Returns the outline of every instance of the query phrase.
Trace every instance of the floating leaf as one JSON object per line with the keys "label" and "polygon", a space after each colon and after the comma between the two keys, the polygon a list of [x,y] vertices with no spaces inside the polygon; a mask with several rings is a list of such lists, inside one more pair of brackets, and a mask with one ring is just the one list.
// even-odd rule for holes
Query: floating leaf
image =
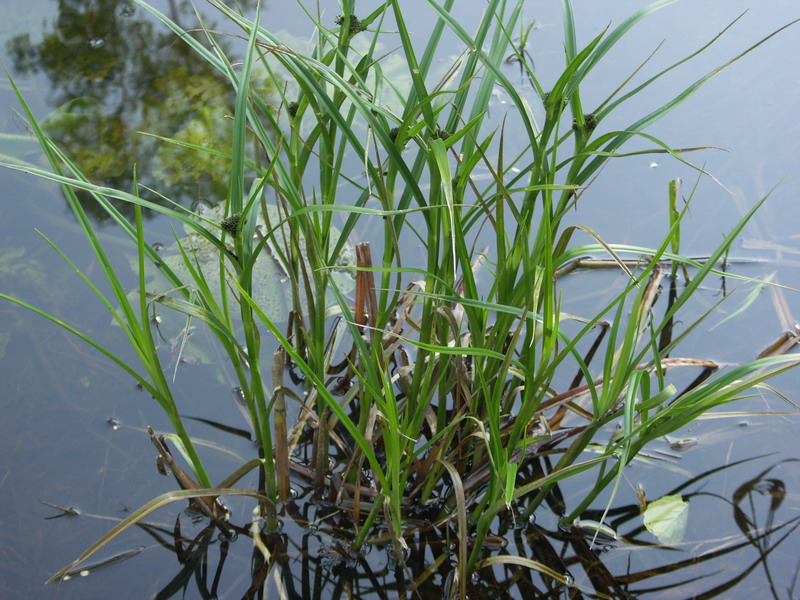
{"label": "floating leaf", "polygon": [[668,495],[649,503],[643,515],[644,526],[658,539],[661,544],[669,545],[678,543],[682,541],[687,527],[689,504],[679,495]]}

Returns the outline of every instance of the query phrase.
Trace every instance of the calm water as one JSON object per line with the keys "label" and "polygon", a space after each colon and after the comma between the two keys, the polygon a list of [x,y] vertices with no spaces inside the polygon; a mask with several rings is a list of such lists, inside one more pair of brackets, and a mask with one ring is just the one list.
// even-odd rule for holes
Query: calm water
{"label": "calm water", "polygon": [[[157,474],[144,426],[168,429],[158,406],[112,365],[81,342],[34,315],[9,304],[0,304],[0,403],[4,416],[0,424],[0,596],[4,598],[147,598],[181,577],[181,567],[169,547],[177,508],[159,511],[151,522],[163,529],[129,531],[98,557],[141,548],[135,557],[59,584],[43,585],[45,579],[79,554],[117,519],[175,485]],[[220,199],[220,180],[160,156],[155,143],[132,133],[139,128],[171,135],[188,127],[187,116],[176,108],[191,102],[196,115],[215,108],[221,94],[213,78],[173,37],[123,0],[4,0],[0,15],[0,54],[39,118],[77,98],[96,97],[101,103],[81,101],[61,110],[63,141],[98,180],[122,186],[135,160],[146,183],[160,181],[188,201]],[[690,598],[735,582],[714,596],[796,598],[800,540],[791,523],[800,507],[796,416],[742,416],[704,421],[685,434],[699,442],[685,451],[668,449],[670,460],[630,467],[611,518],[623,535],[652,543],[636,515],[634,485],[641,482],[652,500],[699,476],[681,493],[690,498],[689,532],[677,551],[660,552],[625,543],[599,555],[604,569],[619,577],[617,595],[626,589],[635,597]],[[686,156],[711,171],[730,191],[707,180],[702,182],[682,237],[685,250],[702,256],[754,201],[780,182],[765,208],[745,232],[733,258],[748,260],[739,271],[759,278],[776,271],[782,284],[800,288],[800,221],[795,210],[799,155],[800,76],[795,67],[800,41],[800,27],[790,29],[721,74],[649,132],[678,148],[711,145],[727,149]],[[103,308],[35,232],[36,227],[90,274],[100,273],[56,188],[30,177],[0,169],[0,289],[30,301],[114,347],[123,359],[135,359]],[[696,176],[674,160],[641,156],[612,161],[584,197],[575,221],[589,224],[609,241],[650,246],[665,230],[667,181],[682,176],[688,192]],[[381,546],[373,546],[360,567],[336,563],[332,528],[303,527],[303,520],[314,521],[325,508],[298,504],[297,523],[286,519],[283,532],[289,549],[283,567],[291,598],[397,597],[394,582],[405,577]],[[650,74],[701,45],[749,6],[748,2],[703,0],[675,4],[645,20],[587,83],[582,98],[603,98],[664,39],[664,45],[648,67]],[[728,362],[746,361],[772,342],[800,313],[797,293],[762,293],[745,314],[708,331],[745,298],[746,289],[683,346],[681,354]],[[657,85],[631,108],[630,121],[781,25],[800,16],[796,2],[753,3],[735,30],[678,74]],[[212,368],[188,365],[179,371],[174,394],[184,413],[244,427],[223,374]],[[524,15],[540,23],[531,40],[538,77],[551,82],[561,65],[562,43],[558,2],[542,8],[531,2]],[[17,137],[0,139],[0,153],[40,165],[42,155],[23,137],[26,131],[8,83],[0,83],[0,132]],[[191,433],[225,447],[203,453],[215,481],[255,454],[250,442],[194,423]],[[219,598],[241,598],[250,584],[251,546],[247,540],[231,544],[218,587]],[[645,2],[618,1],[600,11],[591,0],[575,0],[581,43],[598,34],[608,22],[616,23]],[[299,11],[268,4],[263,21],[300,37],[309,35]],[[600,272],[572,280],[585,307],[600,300],[614,278]],[[562,538],[544,515],[537,524],[552,533],[551,545],[561,551],[567,568],[574,563],[577,544]],[[108,224],[96,222],[113,258],[124,266],[129,249]],[[756,527],[791,522],[768,538],[750,543],[741,532],[742,514]],[[741,411],[792,410],[770,394],[732,406]],[[428,562],[443,549],[421,538],[412,542],[412,562]],[[195,21],[185,1],[160,4],[189,29]],[[777,386],[797,403],[798,372],[778,380]],[[698,564],[657,575],[646,571],[700,557]],[[524,597],[524,587],[498,587],[493,596]],[[153,220],[154,235],[170,240],[170,223]],[[698,303],[714,303],[717,282],[710,280]],[[251,503],[229,502],[241,521],[247,521]],[[513,543],[531,555],[536,540],[521,534]],[[209,583],[220,559],[218,542],[209,554]],[[464,2],[463,22],[479,12],[482,2]],[[42,502],[78,509],[83,516],[64,516]],[[591,587],[588,575],[576,565],[572,570],[579,586]],[[184,536],[199,535],[203,527],[182,519]],[[588,481],[571,481],[564,495],[581,494]],[[201,597],[199,588],[189,572],[186,597]],[[436,599],[441,582],[434,577],[424,596]],[[503,97],[497,96],[495,120],[502,119]],[[413,28],[425,40],[426,18]],[[742,544],[735,552],[712,554]]]}

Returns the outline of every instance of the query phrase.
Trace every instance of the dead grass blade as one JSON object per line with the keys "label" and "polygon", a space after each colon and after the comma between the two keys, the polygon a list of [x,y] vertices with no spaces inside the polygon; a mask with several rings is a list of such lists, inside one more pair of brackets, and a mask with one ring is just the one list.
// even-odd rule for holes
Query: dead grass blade
{"label": "dead grass blade", "polygon": [[457,519],[459,534],[458,561],[457,567],[458,579],[459,600],[466,600],[466,584],[468,580],[467,565],[468,567],[468,557],[467,546],[468,542],[467,519],[466,502],[464,489],[460,474],[453,464],[449,461],[441,459],[437,461],[444,466],[450,475],[456,500]]}

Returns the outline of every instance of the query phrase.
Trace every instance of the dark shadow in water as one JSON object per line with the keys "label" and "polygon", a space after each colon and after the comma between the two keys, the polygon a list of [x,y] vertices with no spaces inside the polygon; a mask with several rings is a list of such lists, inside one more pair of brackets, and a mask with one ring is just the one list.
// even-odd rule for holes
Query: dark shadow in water
{"label": "dark shadow in water", "polygon": [[[774,473],[798,460],[778,460],[738,486],[729,498],[706,490],[730,478],[752,461],[765,461],[765,457],[744,460],[709,470],[670,490],[690,503],[699,498],[715,502],[712,508],[695,507],[712,513],[716,523],[722,521],[725,534],[717,539],[699,540],[668,546],[658,545],[643,527],[638,504],[618,506],[610,510],[605,519],[621,537],[593,540],[594,532],[571,526],[549,528],[532,522],[522,523],[503,515],[496,523],[496,535],[486,539],[484,557],[507,555],[525,557],[573,579],[575,585],[568,588],[545,574],[510,563],[476,570],[468,584],[469,599],[576,598],[607,598],[620,599],[673,597],[707,599],[732,597],[733,588],[753,575],[765,597],[786,598],[794,574],[782,564],[773,569],[771,561],[778,556],[784,564],[787,554],[780,554],[782,543],[797,534],[800,516],[781,521],[777,513],[787,493],[785,482]],[[173,530],[143,523],[138,526],[176,558],[177,571],[154,598],[190,597],[215,598],[221,592],[220,581],[238,579],[237,597],[252,598],[274,597],[277,586],[279,596],[288,600],[358,598],[382,600],[397,598],[432,600],[455,597],[457,530],[450,522],[435,527],[429,515],[420,514],[416,521],[408,523],[407,551],[402,557],[394,554],[388,540],[374,541],[363,553],[350,553],[353,525],[333,503],[315,501],[310,486],[281,508],[283,529],[275,534],[262,532],[260,522],[232,525],[235,535],[222,534],[210,523],[190,538],[182,533],[182,520],[198,521],[188,513],[177,516]],[[242,568],[241,552],[252,552],[249,573],[230,571]],[[136,555],[136,549],[93,566],[100,567]],[[585,518],[600,520],[602,511],[588,511]],[[228,556],[238,551],[240,560],[230,562]]]}
{"label": "dark shadow in water", "polygon": [[[229,81],[176,36],[130,0],[59,0],[57,16],[37,44],[27,32],[10,39],[5,46],[14,72],[20,75],[42,74],[50,84],[42,91],[53,110],[42,122],[44,130],[92,182],[130,191],[134,164],[141,183],[155,187],[161,194],[184,204],[202,200],[214,204],[226,197],[228,160],[173,145],[139,133],[148,132],[221,151],[229,151],[232,108],[236,97]],[[187,30],[198,27],[190,0],[171,1],[167,13]],[[107,219],[107,214],[88,201],[85,208],[98,220]],[[234,39],[217,36],[227,55],[235,55],[231,48]],[[133,214],[132,205],[119,204],[124,214]],[[246,11],[254,2],[240,0],[238,4]],[[205,40],[204,32],[191,32],[199,40]],[[260,89],[262,96],[270,90]]]}

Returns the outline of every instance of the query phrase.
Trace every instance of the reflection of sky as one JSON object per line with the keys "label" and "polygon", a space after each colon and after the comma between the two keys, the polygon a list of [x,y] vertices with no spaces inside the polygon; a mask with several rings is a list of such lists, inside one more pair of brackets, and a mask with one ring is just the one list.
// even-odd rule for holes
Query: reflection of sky
{"label": "reflection of sky", "polygon": [[[122,500],[135,506],[170,486],[152,477],[148,456],[142,454],[146,438],[127,428],[110,437],[105,420],[114,415],[127,425],[163,424],[156,405],[136,392],[132,384],[89,350],[24,311],[0,304],[0,329],[15,327],[20,320],[28,330],[17,330],[14,352],[0,362],[0,377],[6,389],[0,401],[3,410],[0,497],[17,529],[0,520],[2,545],[17,545],[20,557],[0,569],[0,582],[13,574],[20,597],[41,598],[72,593],[70,589],[38,586],[44,577],[75,555],[106,525],[96,521],[85,522],[80,536],[67,519],[42,527],[40,518],[51,513],[37,505],[37,499],[81,505],[87,511],[120,516]],[[744,273],[758,278],[778,268],[781,283],[800,288],[797,251],[800,246],[800,230],[794,198],[799,155],[796,115],[800,114],[800,78],[794,68],[800,43],[800,25],[784,32],[713,79],[709,84],[648,131],[676,148],[712,145],[729,150],[686,154],[686,159],[706,167],[731,193],[706,178],[700,185],[682,235],[683,250],[701,255],[709,251],[754,201],[779,183],[768,203],[744,234],[749,243],[733,250],[732,257],[769,260],[769,265],[742,265]],[[599,132],[624,127],[776,28],[798,16],[795,2],[750,3],[743,0],[697,0],[672,5],[644,20],[585,82],[582,98],[587,111],[600,102],[663,40],[664,44],[643,71],[652,74],[705,43],[746,8],[751,9],[733,29],[704,54],[665,78],[599,126]],[[684,179],[684,195],[694,186],[695,172],[666,155],[645,155],[611,161],[585,194],[571,223],[589,225],[608,241],[653,246],[666,229],[667,183],[676,176]],[[89,272],[97,269],[52,186],[0,169],[0,252],[10,246],[25,249],[27,259],[40,263],[50,282],[61,283],[63,265],[32,230],[37,226]],[[769,344],[782,332],[770,294],[762,294],[744,319],[734,319],[714,331],[729,338],[729,342],[699,334],[686,347],[686,353],[726,360],[742,360]],[[525,9],[525,19],[535,18],[541,25],[532,34],[529,50],[536,61],[536,73],[546,90],[562,67],[562,33],[557,2]],[[731,426],[701,424],[697,431],[723,435],[724,442],[700,444],[703,467],[747,455],[756,444],[760,454],[781,449],[781,437],[790,438],[789,424],[779,435],[767,436],[763,427],[756,427],[756,441]],[[48,295],[28,281],[13,284],[21,294],[102,336],[109,318],[87,299],[88,289]],[[645,1],[598,2],[583,0],[574,2],[580,42],[585,44],[609,22],[614,26]],[[6,43],[14,28],[29,28],[32,42],[41,41],[40,22],[54,23],[53,2],[24,0],[25,11],[11,11],[0,27],[0,40]],[[60,90],[40,86],[44,82],[21,77],[19,82],[37,115],[50,111]],[[0,83],[0,132],[24,133],[9,87]],[[590,305],[598,300],[593,289],[609,289],[609,276],[593,273],[566,286],[584,286],[580,301]],[[291,29],[303,21],[290,10],[271,2],[265,12],[265,23],[281,15],[280,27]],[[506,95],[498,89],[489,122],[500,125]],[[464,2],[458,17],[468,24],[481,3]],[[431,20],[422,18],[408,27],[424,41]],[[790,316],[800,319],[796,294],[786,293]],[[104,238],[116,259],[126,260],[105,227]],[[453,36],[444,37],[449,57],[463,49]],[[146,554],[127,573],[156,562],[156,553]],[[742,302],[746,289],[728,301],[728,315]],[[191,407],[192,390],[186,386],[178,399]],[[649,143],[633,140],[627,149],[647,148]],[[752,410],[767,408],[760,398],[748,405]],[[700,301],[706,305],[716,300],[711,289]],[[522,86],[513,64],[505,72]],[[169,241],[168,224],[155,224]],[[56,382],[61,390],[54,394],[44,383]],[[224,415],[222,402],[208,408]],[[770,400],[769,408],[783,410],[778,401]],[[93,481],[92,486],[75,486],[75,481]],[[304,29],[292,32],[299,37],[309,35]],[[784,251],[765,249],[772,242]],[[542,112],[531,95],[534,112]],[[772,421],[776,430],[786,422]],[[24,158],[36,161],[35,151]],[[48,552],[50,542],[59,555]]]}

